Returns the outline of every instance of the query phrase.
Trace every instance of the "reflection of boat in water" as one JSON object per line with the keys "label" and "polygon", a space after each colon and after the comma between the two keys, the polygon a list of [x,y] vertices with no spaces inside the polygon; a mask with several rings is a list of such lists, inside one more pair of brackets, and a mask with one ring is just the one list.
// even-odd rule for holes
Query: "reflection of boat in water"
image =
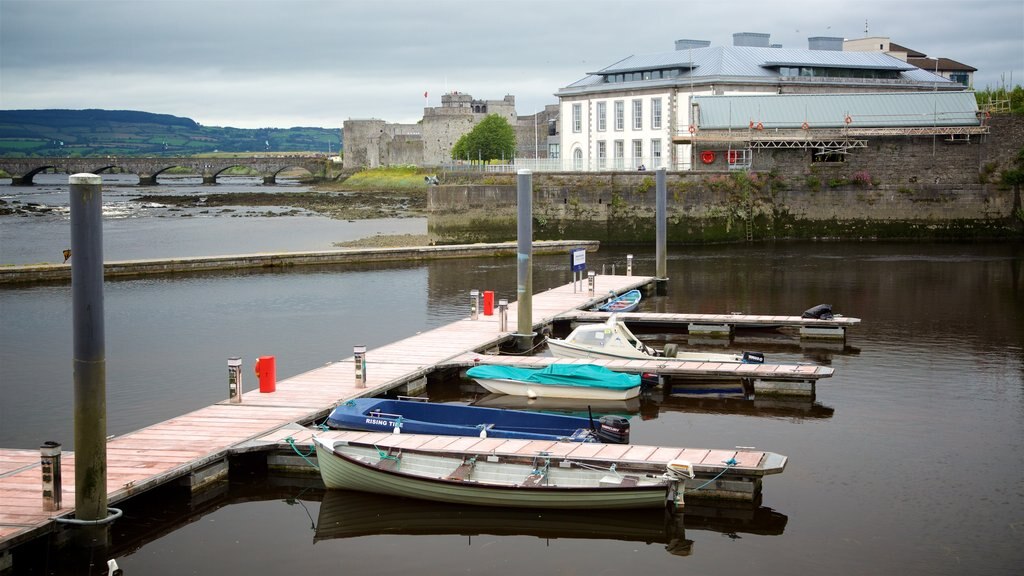
{"label": "reflection of boat in water", "polygon": [[473,401],[471,405],[494,408],[559,412],[583,416],[588,415],[588,408],[595,416],[608,414],[623,415],[637,414],[640,410],[640,397],[635,397],[624,400],[585,400],[562,398],[548,398],[542,397],[536,398],[490,393]]}
{"label": "reflection of boat in water", "polygon": [[683,514],[667,514],[663,509],[615,510],[539,510],[473,506],[414,500],[343,490],[328,490],[321,505],[313,542],[331,539],[381,535],[455,535],[532,536],[543,539],[581,539],[629,541],[664,544],[670,553],[688,556],[693,542],[684,539]]}
{"label": "reflection of boat in water", "polygon": [[669,514],[659,509],[615,510],[536,510],[471,506],[414,500],[345,490],[327,490],[323,497],[313,541],[381,535],[531,536],[543,539],[579,539],[627,541],[663,544],[671,554],[690,555],[693,541],[685,539],[685,530],[705,530],[728,534],[782,535],[788,520],[787,516],[766,507],[740,503],[690,504],[684,513]]}

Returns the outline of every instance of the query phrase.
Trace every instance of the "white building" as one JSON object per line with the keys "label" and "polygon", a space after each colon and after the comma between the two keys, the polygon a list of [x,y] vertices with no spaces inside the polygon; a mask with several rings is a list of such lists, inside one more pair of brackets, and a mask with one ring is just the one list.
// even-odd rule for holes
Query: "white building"
{"label": "white building", "polygon": [[664,166],[671,170],[689,170],[693,164],[691,144],[673,144],[673,137],[699,130],[699,120],[691,117],[694,96],[864,93],[963,90],[964,86],[881,52],[843,52],[843,38],[810,38],[808,49],[785,49],[769,44],[767,33],[737,33],[732,47],[711,47],[708,41],[678,39],[674,52],[629,56],[557,91],[559,103],[562,170],[574,171],[655,169]]}

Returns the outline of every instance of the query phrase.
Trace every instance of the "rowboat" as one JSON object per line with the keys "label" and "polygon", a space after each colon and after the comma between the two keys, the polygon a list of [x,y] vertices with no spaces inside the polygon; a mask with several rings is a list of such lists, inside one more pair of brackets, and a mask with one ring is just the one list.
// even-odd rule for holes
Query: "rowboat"
{"label": "rowboat", "polygon": [[611,298],[606,302],[594,308],[595,311],[608,312],[632,312],[638,308],[642,295],[639,289],[632,289],[618,296]]}
{"label": "rowboat", "polygon": [[357,398],[345,402],[334,409],[325,423],[329,428],[381,432],[491,437],[583,442],[621,442],[623,438],[628,439],[628,421],[625,421],[625,431],[620,428],[620,418],[601,417],[598,422],[586,417],[453,404],[431,403],[422,401],[375,398]]}
{"label": "rowboat", "polygon": [[728,363],[764,363],[764,355],[757,352],[744,352],[740,354],[701,352],[681,352],[675,344],[667,344],[663,350],[658,350],[646,344],[636,337],[613,313],[603,324],[583,324],[574,329],[565,339],[547,338],[548,348],[555,357],[564,358],[625,359],[650,359],[654,357],[664,357],[690,361]]}
{"label": "rowboat", "polygon": [[567,398],[605,400],[624,400],[638,396],[641,388],[641,376],[615,372],[594,364],[567,364],[553,363],[542,369],[536,369],[491,365],[479,365],[468,369],[466,374],[489,392],[539,398]]}
{"label": "rowboat", "polygon": [[693,478],[693,467],[688,461],[674,460],[663,466],[621,460],[603,463],[584,462],[542,452],[533,454],[497,454],[493,452],[464,450],[443,452],[422,448],[379,447],[372,442],[349,439],[326,440],[320,436],[313,437],[318,463],[324,484],[328,489],[345,489],[458,504],[523,508],[578,509],[617,509],[667,507],[683,507],[681,483]]}

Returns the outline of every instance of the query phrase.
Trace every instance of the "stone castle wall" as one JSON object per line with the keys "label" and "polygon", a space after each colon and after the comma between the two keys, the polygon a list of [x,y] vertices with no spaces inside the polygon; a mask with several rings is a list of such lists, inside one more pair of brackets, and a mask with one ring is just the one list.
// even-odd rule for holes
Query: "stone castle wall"
{"label": "stone castle wall", "polygon": [[[999,173],[1014,167],[1014,160],[1024,147],[1024,117],[993,117],[991,134],[963,143],[925,137],[869,138],[868,148],[852,150],[844,162],[813,163],[810,151],[795,149],[755,149],[751,172],[723,170],[667,173],[668,240],[676,243],[803,238],[868,239],[891,238],[1024,238],[1024,217],[1019,190],[1000,184]],[[534,231],[536,239],[592,239],[613,243],[653,242],[655,234],[655,172],[534,173]],[[507,240],[516,236],[516,175],[481,175],[481,186],[444,186],[431,188],[429,231],[440,242]]]}

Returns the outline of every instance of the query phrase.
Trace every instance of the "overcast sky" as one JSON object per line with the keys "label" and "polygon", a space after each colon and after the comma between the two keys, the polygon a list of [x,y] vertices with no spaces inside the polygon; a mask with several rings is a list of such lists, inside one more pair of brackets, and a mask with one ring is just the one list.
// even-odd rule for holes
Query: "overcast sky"
{"label": "overcast sky", "polygon": [[515,95],[518,113],[525,115],[556,101],[556,90],[629,55],[671,51],[679,38],[711,40],[712,45],[731,45],[733,32],[762,32],[787,48],[807,48],[808,36],[865,37],[880,36],[933,57],[945,57],[976,67],[975,87],[981,89],[1007,83],[1024,84],[1024,0],[475,0],[130,0],[0,0],[0,109],[89,108],[137,110],[188,117],[204,125],[251,128],[304,126],[339,127],[347,118],[379,118],[392,122],[416,122],[425,105],[438,106],[442,92],[457,90],[485,100]]}

